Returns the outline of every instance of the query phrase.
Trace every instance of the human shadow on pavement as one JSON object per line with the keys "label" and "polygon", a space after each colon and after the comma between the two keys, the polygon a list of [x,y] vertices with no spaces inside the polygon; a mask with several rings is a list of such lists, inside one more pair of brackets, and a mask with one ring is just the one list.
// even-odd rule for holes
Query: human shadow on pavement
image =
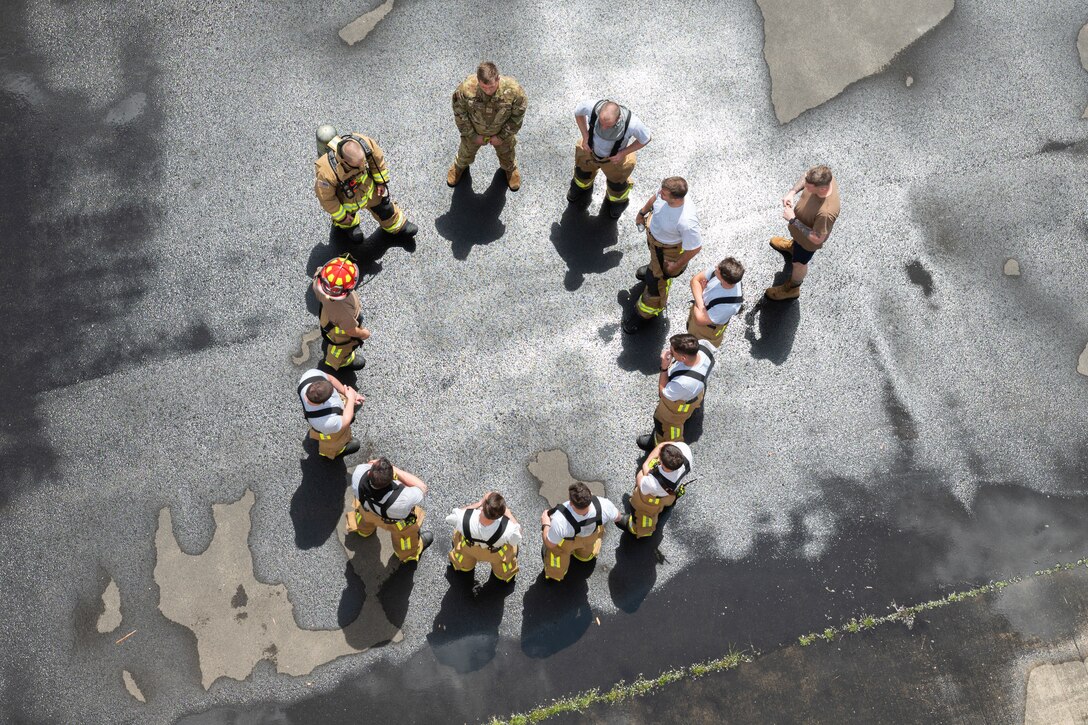
{"label": "human shadow on pavement", "polygon": [[447,565],[445,577],[449,585],[427,639],[437,661],[461,673],[473,672],[480,669],[495,658],[499,639],[498,629],[503,618],[505,599],[514,589],[513,584],[504,583],[488,573],[484,585],[477,584],[474,572],[460,572]]}
{"label": "human shadow on pavement", "polygon": [[290,500],[289,513],[295,532],[295,543],[298,548],[304,550],[318,547],[324,544],[335,531],[343,514],[344,504],[344,493],[347,483],[346,467],[343,459],[331,460],[317,453],[317,443],[307,437],[303,445],[309,456],[300,460],[301,482]]}
{"label": "human shadow on pavement", "polygon": [[[347,533],[343,542],[349,558],[344,571],[345,585],[337,611],[337,620],[346,642],[355,649],[362,650],[394,641],[403,623],[405,607],[395,606],[387,609],[381,595],[386,583],[391,581],[402,565],[390,551],[383,546],[377,535],[365,538],[353,533]],[[390,611],[399,617],[395,622],[390,616]],[[398,596],[406,596],[403,592],[397,592]]]}
{"label": "human shadow on pavement", "polygon": [[558,582],[547,579],[542,572],[525,593],[523,604],[521,647],[525,655],[534,658],[547,658],[574,644],[586,633],[593,618],[592,611],[588,601],[588,579],[596,566],[596,559],[590,562],[582,562],[572,557],[569,570],[563,581]]}
{"label": "human shadow on pavement", "polygon": [[[632,334],[620,330],[622,350],[616,361],[621,369],[629,371],[638,371],[647,374],[656,373],[660,368],[660,355],[669,331],[669,320],[665,313],[654,319],[643,322],[639,330]],[[621,290],[617,295],[617,301],[622,311],[622,320],[626,321],[631,316],[637,316],[634,306],[646,286],[643,282],[638,282],[628,290]]]}
{"label": "human shadow on pavement", "polygon": [[[608,577],[609,592],[613,602],[620,610],[629,613],[637,611],[645,599],[652,590],[657,578],[657,567],[665,561],[664,557],[659,548],[662,540],[664,526],[671,516],[673,507],[666,507],[659,517],[657,527],[651,536],[641,539],[627,533],[621,535],[616,551],[616,562]],[[627,512],[631,511],[629,504],[629,495],[624,495],[624,506]]]}
{"label": "human shadow on pavement", "polygon": [[[800,319],[800,307],[798,299],[779,301],[770,300],[764,294],[745,315],[745,328],[744,335],[750,346],[750,353],[753,358],[769,360],[776,365],[781,365],[790,354]],[[782,271],[775,275],[772,285],[782,285],[789,277],[792,265],[787,260]]]}
{"label": "human shadow on pavement", "polygon": [[595,216],[587,213],[588,195],[583,199],[568,204],[559,221],[552,225],[550,238],[559,256],[566,262],[568,270],[564,280],[565,290],[572,291],[579,289],[584,282],[587,274],[600,274],[618,266],[624,254],[618,250],[605,251],[618,243],[618,223],[610,217],[607,205],[603,205]]}
{"label": "human shadow on pavement", "polygon": [[489,185],[483,194],[476,194],[472,187],[471,169],[466,169],[460,183],[454,187],[449,210],[435,220],[435,228],[442,237],[451,242],[451,250],[456,260],[465,261],[474,246],[488,244],[501,238],[505,232],[505,226],[499,218],[506,202],[507,183],[505,172],[497,169]]}

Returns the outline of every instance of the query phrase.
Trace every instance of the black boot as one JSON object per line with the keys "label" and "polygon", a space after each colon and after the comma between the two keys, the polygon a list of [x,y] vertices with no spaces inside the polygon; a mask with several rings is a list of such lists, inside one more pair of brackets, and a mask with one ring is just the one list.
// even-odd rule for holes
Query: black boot
{"label": "black boot", "polygon": [[629,526],[631,519],[631,515],[626,515],[618,521],[614,522],[615,526],[625,533],[631,533]]}
{"label": "black boot", "polygon": [[337,458],[343,457],[358,452],[361,447],[360,441],[358,439],[352,438],[342,451],[337,456]]}
{"label": "black boot", "polygon": [[622,215],[629,203],[629,200],[624,200],[620,201],[607,201],[609,214],[612,219],[618,220]]}
{"label": "black boot", "polygon": [[643,325],[646,322],[636,313],[630,313],[622,324],[623,331],[627,334],[636,334],[641,330]]}
{"label": "black boot", "polygon": [[650,451],[655,447],[653,434],[644,434],[637,437],[636,444],[645,451]]}
{"label": "black boot", "polygon": [[434,541],[434,536],[432,532],[428,531],[421,531],[420,535],[420,539],[422,543],[421,553],[427,549]]}
{"label": "black boot", "polygon": [[409,221],[406,221],[401,230],[396,234],[410,237],[416,235],[418,231],[418,226],[413,223]]}
{"label": "black boot", "polygon": [[581,187],[572,179],[567,195],[568,202],[576,202],[588,194],[592,194],[592,185],[587,189]]}
{"label": "black boot", "polygon": [[649,265],[643,265],[638,268],[635,274],[636,278],[641,281],[645,281],[647,276],[649,272]]}
{"label": "black boot", "polygon": [[349,370],[357,371],[363,369],[366,364],[365,358],[356,351],[350,363],[342,367]]}

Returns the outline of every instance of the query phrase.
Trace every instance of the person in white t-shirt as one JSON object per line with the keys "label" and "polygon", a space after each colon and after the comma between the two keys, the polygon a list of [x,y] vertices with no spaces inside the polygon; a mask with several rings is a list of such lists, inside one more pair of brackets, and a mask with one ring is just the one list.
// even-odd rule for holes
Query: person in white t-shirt
{"label": "person in white t-shirt", "polygon": [[718,265],[696,275],[692,279],[690,284],[693,296],[693,302],[687,322],[687,331],[699,338],[708,341],[716,347],[720,347],[730,319],[739,312],[743,304],[743,292],[741,282],[745,271],[743,266],[735,257],[725,257]]}
{"label": "person in white t-shirt", "polygon": [[597,171],[601,170],[606,178],[606,200],[611,218],[618,219],[629,202],[629,196],[633,185],[630,179],[636,165],[636,152],[651,141],[651,132],[629,109],[613,101],[606,100],[584,100],[575,108],[575,118],[582,137],[575,147],[575,168],[567,198],[572,203],[591,194]]}
{"label": "person in white t-shirt", "polygon": [[490,564],[492,575],[503,582],[510,583],[519,570],[517,561],[518,547],[522,539],[521,527],[512,513],[508,510],[504,496],[491,490],[475,503],[455,510],[445,519],[454,529],[452,547],[449,556],[451,566],[458,571],[473,572],[478,561]]}
{"label": "person in white t-shirt", "polygon": [[702,242],[700,227],[694,202],[688,196],[688,183],[679,176],[664,179],[658,192],[650,198],[636,216],[636,223],[641,228],[649,220],[646,230],[650,261],[636,272],[636,276],[645,283],[645,288],[635,306],[636,315],[629,315],[622,326],[626,333],[636,333],[643,322],[659,317],[665,309],[673,279],[679,276],[685,271],[690,260],[701,250]]}
{"label": "person in white t-shirt", "polygon": [[648,452],[656,445],[666,441],[682,441],[686,422],[697,408],[701,406],[705,392],[707,379],[715,362],[713,346],[708,342],[701,342],[691,333],[680,333],[669,338],[670,345],[662,353],[660,361],[661,367],[658,381],[659,391],[659,402],[654,413],[654,433],[638,436],[637,445]]}
{"label": "person in white t-shirt", "polygon": [[544,547],[542,551],[545,577],[557,581],[564,579],[569,568],[571,556],[586,562],[593,560],[599,554],[605,523],[620,521],[624,516],[608,498],[594,496],[586,484],[576,481],[568,487],[569,500],[543,513],[541,518]]}
{"label": "person in white t-shirt", "polygon": [[319,455],[334,459],[359,451],[360,442],[352,437],[351,424],[357,411],[366,399],[354,389],[344,385],[333,376],[315,368],[305,372],[298,383],[297,391],[303,406],[304,416],[310,426],[309,437],[318,441]]}
{"label": "person in white t-shirt", "polygon": [[656,529],[659,517],[665,508],[673,505],[678,498],[684,494],[684,479],[691,471],[693,457],[690,447],[683,441],[659,443],[650,453],[635,477],[635,487],[629,499],[633,513],[617,523],[620,528],[640,538],[651,536]]}
{"label": "person in white t-shirt", "polygon": [[395,554],[403,562],[418,561],[420,555],[433,541],[433,533],[420,530],[426,514],[420,506],[427,492],[427,486],[415,475],[392,466],[388,459],[380,457],[357,467],[352,474],[352,486],[355,497],[353,508],[347,515],[347,531],[366,537],[372,536],[379,527],[390,532]]}

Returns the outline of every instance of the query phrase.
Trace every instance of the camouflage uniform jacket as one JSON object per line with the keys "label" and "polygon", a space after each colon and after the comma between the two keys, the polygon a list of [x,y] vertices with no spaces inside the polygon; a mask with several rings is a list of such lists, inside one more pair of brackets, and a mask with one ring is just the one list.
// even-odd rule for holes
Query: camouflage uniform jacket
{"label": "camouflage uniform jacket", "polygon": [[521,128],[527,106],[527,97],[519,83],[513,77],[501,76],[498,89],[490,98],[479,90],[477,77],[474,72],[460,84],[453,94],[452,103],[455,122],[462,136],[469,137],[476,135],[497,136],[504,141],[515,135]]}

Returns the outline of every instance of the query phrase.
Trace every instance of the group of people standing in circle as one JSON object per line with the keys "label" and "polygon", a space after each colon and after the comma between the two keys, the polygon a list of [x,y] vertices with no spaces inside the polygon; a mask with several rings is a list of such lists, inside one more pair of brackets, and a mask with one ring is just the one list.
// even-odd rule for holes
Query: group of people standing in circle
{"label": "group of people standing in circle", "polygon": [[[690,278],[692,300],[685,333],[673,335],[662,354],[652,432],[638,436],[637,444],[648,454],[636,474],[627,512],[578,481],[569,487],[569,498],[540,516],[544,577],[558,581],[565,577],[572,557],[587,562],[598,556],[607,524],[612,523],[627,535],[643,538],[655,533],[661,513],[685,493],[684,481],[694,465],[691,447],[684,440],[684,425],[703,402],[708,379],[731,318],[742,309],[744,266],[736,257],[728,256]],[[361,443],[351,435],[351,425],[365,398],[337,378],[338,371],[364,368],[360,346],[371,334],[361,321],[361,303],[356,288],[362,271],[350,255],[334,257],[315,271],[311,288],[321,307],[319,320],[325,352],[321,367],[306,371],[296,387],[319,455],[335,460],[359,451]],[[361,240],[361,212],[366,209],[386,234],[414,236],[418,229],[388,194],[389,168],[376,140],[358,133],[338,134],[328,126],[318,130],[319,157],[315,163],[315,194],[335,227]],[[684,178],[671,175],[639,209],[634,222],[645,234],[650,259],[635,272],[644,287],[622,325],[626,334],[635,334],[664,315],[672,285],[703,247],[697,211]],[[445,180],[450,187],[457,186],[483,146],[493,146],[511,192],[520,189],[522,180],[516,157],[517,138],[528,104],[525,92],[514,78],[500,75],[494,63],[482,62],[453,92],[452,108],[461,143]],[[598,170],[606,177],[605,203],[612,219],[619,219],[629,203],[637,152],[653,139],[649,128],[625,106],[606,99],[582,101],[574,111],[581,138],[575,145],[574,169],[566,199],[573,205],[590,200]],[[346,518],[347,532],[369,538],[380,528],[388,532],[401,562],[416,562],[435,537],[424,528],[426,483],[380,456],[356,467],[350,477],[355,501]],[[789,237],[772,237],[769,244],[793,264],[789,280],[765,290],[766,297],[779,302],[797,298],[813,255],[826,243],[840,208],[838,186],[827,166],[814,166],[782,198],[782,216],[788,225]],[[453,530],[448,559],[453,569],[469,572],[479,563],[489,563],[493,577],[508,584],[516,577],[524,530],[499,491],[488,491],[477,501],[453,510],[445,519]]]}

